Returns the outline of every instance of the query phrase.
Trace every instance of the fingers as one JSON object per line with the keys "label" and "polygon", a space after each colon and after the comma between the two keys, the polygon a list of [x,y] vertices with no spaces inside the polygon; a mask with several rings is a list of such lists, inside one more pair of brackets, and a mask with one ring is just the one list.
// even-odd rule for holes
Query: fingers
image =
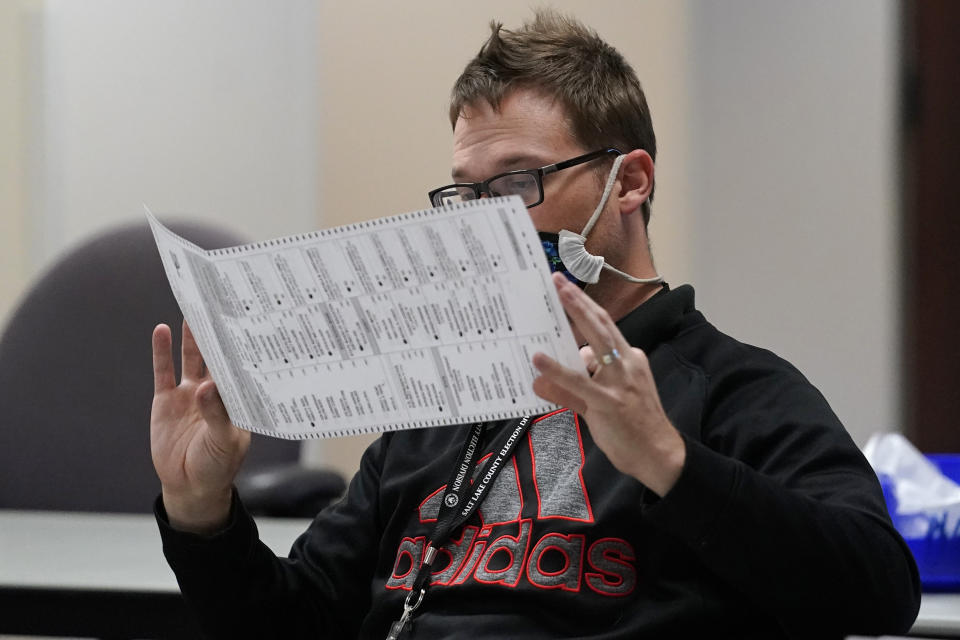
{"label": "fingers", "polygon": [[587,345],[580,348],[579,353],[582,361],[588,373],[592,375],[598,367],[599,363],[596,354],[591,346]]}
{"label": "fingers", "polygon": [[533,358],[533,364],[541,374],[534,382],[534,390],[539,396],[563,406],[570,408],[575,408],[579,411],[585,411],[589,400],[595,392],[597,386],[583,371],[576,371],[565,366],[543,353],[536,353]]}
{"label": "fingers", "polygon": [[544,376],[540,376],[533,381],[533,391],[540,397],[559,406],[571,409],[575,412],[582,415],[587,411],[587,403],[581,398],[575,394],[571,393],[548,380]]}
{"label": "fingers", "polygon": [[176,387],[176,379],[172,354],[172,342],[170,328],[163,323],[154,328],[152,336],[154,383],[154,393],[157,394]]}
{"label": "fingers", "polygon": [[206,370],[203,358],[200,352],[194,337],[185,319],[182,326],[182,361],[183,377],[186,379],[198,380],[204,377]]}
{"label": "fingers", "polygon": [[231,429],[231,422],[215,383],[211,379],[198,386],[196,393],[196,398],[204,419],[213,430],[222,432]]}
{"label": "fingers", "polygon": [[568,280],[561,274],[554,274],[553,280],[558,292],[558,296],[566,312],[577,328],[593,349],[595,356],[601,356],[616,349],[622,354],[629,348],[628,343],[607,312],[575,285]]}

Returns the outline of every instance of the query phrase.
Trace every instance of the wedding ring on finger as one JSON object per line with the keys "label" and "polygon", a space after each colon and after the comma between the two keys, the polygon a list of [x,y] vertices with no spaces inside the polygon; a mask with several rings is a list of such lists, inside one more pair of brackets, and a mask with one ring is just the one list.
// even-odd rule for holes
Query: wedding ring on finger
{"label": "wedding ring on finger", "polygon": [[608,353],[604,354],[600,357],[600,363],[604,365],[608,365],[612,364],[616,360],[620,360],[621,356],[618,350],[615,348]]}

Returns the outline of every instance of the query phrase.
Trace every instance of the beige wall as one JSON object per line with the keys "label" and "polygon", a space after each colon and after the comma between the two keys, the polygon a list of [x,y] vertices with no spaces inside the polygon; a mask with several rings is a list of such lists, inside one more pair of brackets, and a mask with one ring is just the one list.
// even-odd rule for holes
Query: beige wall
{"label": "beige wall", "polygon": [[[489,34],[488,22],[495,18],[514,28],[533,13],[526,4],[501,0],[479,3],[426,0],[394,3],[368,0],[320,3],[321,111],[321,172],[319,201],[323,227],[427,207],[426,191],[448,179],[452,134],[447,116],[447,100],[452,83]],[[689,109],[688,66],[688,3],[674,0],[586,2],[582,1],[555,1],[550,4],[578,16],[621,50],[638,72],[649,100],[661,150],[657,165],[658,187],[651,232],[659,268],[677,283],[690,280],[688,158],[687,120]],[[310,460],[352,471],[359,454],[371,438],[355,437],[310,444]]]}
{"label": "beige wall", "polygon": [[26,0],[12,0],[0,3],[0,327],[20,292],[27,276],[25,231],[26,191],[24,123],[25,119],[23,95],[25,82],[23,62],[31,16],[37,3]]}
{"label": "beige wall", "polygon": [[317,5],[315,0],[285,0],[283,13],[259,0],[140,0],[11,0],[0,3],[0,186],[0,322],[28,283],[76,243],[111,225],[144,219],[143,202],[159,215],[188,217],[226,226],[252,239],[302,232],[315,226],[317,207]]}
{"label": "beige wall", "polygon": [[800,2],[757,2],[753,0],[696,3],[692,78],[694,113],[689,125],[695,141],[693,183],[695,218],[690,248],[699,304],[719,327],[742,340],[770,348],[789,360],[818,386],[856,441],[863,445],[871,433],[900,429],[900,285],[897,122],[898,4],[890,0],[804,0]]}

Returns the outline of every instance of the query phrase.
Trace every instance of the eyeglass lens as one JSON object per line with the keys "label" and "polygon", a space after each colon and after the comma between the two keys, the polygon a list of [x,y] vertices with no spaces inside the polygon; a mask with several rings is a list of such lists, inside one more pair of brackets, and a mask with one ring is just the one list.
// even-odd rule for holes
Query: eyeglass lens
{"label": "eyeglass lens", "polygon": [[[490,180],[487,185],[491,196],[505,196],[516,195],[520,196],[526,206],[533,205],[541,200],[539,183],[536,176],[531,172],[517,172],[503,175]],[[479,194],[470,186],[453,185],[434,194],[434,205],[438,206],[476,199]]]}
{"label": "eyeglass lens", "polygon": [[528,173],[513,173],[498,177],[490,181],[489,188],[493,195],[498,196],[502,196],[517,195],[521,197],[525,205],[529,206],[536,203],[540,200],[540,192],[537,179],[535,175]]}

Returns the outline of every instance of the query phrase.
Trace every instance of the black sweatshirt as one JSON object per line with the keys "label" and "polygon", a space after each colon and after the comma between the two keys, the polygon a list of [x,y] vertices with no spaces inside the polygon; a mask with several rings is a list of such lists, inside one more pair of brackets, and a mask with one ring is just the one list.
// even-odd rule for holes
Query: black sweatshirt
{"label": "black sweatshirt", "polygon": [[[693,289],[686,286],[660,293],[617,323],[631,344],[646,351],[666,413],[686,441],[686,461],[678,482],[663,499],[615,469],[593,442],[586,423],[567,409],[537,419],[492,487],[479,513],[457,532],[434,564],[432,584],[407,638],[665,638],[669,637],[822,638],[906,632],[919,608],[919,582],[913,558],[889,520],[877,478],[820,393],[788,363],[769,352],[737,342],[716,330],[694,307]],[[470,426],[401,431],[384,435],[367,449],[345,497],[319,514],[284,560],[259,541],[255,524],[235,497],[229,527],[211,539],[177,532],[168,526],[160,499],[156,506],[165,553],[186,598],[210,638],[383,638],[399,614],[435,521],[441,494]],[[503,423],[488,424],[485,454],[493,450]]]}

